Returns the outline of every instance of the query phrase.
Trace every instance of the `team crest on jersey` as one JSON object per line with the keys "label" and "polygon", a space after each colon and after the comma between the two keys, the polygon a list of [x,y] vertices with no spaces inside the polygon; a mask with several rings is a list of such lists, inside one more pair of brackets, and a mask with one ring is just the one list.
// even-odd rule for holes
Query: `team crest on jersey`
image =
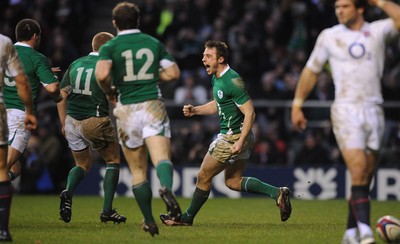
{"label": "team crest on jersey", "polygon": [[223,94],[223,93],[220,89],[219,91],[218,89],[217,94],[220,100],[221,98],[222,100]]}

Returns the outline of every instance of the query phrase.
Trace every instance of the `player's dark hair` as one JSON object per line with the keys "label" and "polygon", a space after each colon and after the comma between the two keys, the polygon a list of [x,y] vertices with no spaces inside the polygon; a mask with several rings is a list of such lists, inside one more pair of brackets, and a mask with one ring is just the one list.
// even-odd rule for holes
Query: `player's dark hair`
{"label": "player's dark hair", "polygon": [[127,2],[122,2],[117,4],[114,8],[112,12],[112,19],[114,20],[116,27],[120,30],[134,29],[139,28],[140,16],[140,11],[137,5]]}
{"label": "player's dark hair", "polygon": [[205,43],[205,48],[215,48],[217,52],[217,59],[220,57],[224,57],[224,62],[225,64],[229,62],[229,52],[227,44],[225,42],[219,41],[210,40]]}
{"label": "player's dark hair", "polygon": [[364,8],[364,9],[366,8],[368,4],[367,5],[367,0],[353,0],[356,8]]}
{"label": "player's dark hair", "polygon": [[35,33],[36,34],[39,36],[41,35],[41,30],[40,26],[38,22],[32,19],[24,19],[20,21],[19,21],[17,25],[15,30],[16,40],[19,41],[29,41]]}
{"label": "player's dark hair", "polygon": [[114,38],[114,37],[111,33],[105,32],[100,32],[95,35],[92,40],[92,48],[95,52],[99,51],[100,47],[104,44],[110,40]]}

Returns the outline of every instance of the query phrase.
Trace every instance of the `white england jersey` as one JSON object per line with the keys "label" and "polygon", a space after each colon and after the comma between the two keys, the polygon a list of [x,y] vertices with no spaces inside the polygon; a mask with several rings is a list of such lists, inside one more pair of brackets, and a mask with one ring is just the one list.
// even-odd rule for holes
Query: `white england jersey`
{"label": "white england jersey", "polygon": [[308,68],[317,73],[321,72],[326,62],[329,62],[335,86],[335,103],[347,102],[364,103],[382,103],[383,101],[380,82],[384,67],[385,51],[386,41],[398,34],[392,19],[385,19],[372,22],[372,23],[365,22],[361,29],[357,31],[351,30],[344,25],[340,24],[327,29],[320,33],[313,51],[306,65]]}
{"label": "white england jersey", "polygon": [[6,71],[8,76],[13,77],[23,73],[23,68],[21,62],[19,61],[17,53],[14,48],[12,42],[9,38],[5,36],[0,34],[0,102],[3,103],[3,95],[2,91],[4,79],[4,74]]}

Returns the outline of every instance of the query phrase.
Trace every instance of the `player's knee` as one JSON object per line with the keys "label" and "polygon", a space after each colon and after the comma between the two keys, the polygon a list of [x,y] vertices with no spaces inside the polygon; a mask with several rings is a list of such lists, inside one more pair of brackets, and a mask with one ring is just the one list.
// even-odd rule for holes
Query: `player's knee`
{"label": "player's knee", "polygon": [[197,177],[197,180],[199,184],[204,184],[211,183],[212,177],[211,179],[210,175],[205,172],[206,171],[200,170]]}
{"label": "player's knee", "polygon": [[105,157],[104,160],[107,164],[114,163],[112,164],[116,163],[114,164],[120,164],[120,157],[113,156],[115,157]]}
{"label": "player's knee", "polygon": [[77,167],[78,166],[84,170],[86,174],[88,171],[89,173],[89,171],[91,167],[92,166],[88,163],[77,163]]}

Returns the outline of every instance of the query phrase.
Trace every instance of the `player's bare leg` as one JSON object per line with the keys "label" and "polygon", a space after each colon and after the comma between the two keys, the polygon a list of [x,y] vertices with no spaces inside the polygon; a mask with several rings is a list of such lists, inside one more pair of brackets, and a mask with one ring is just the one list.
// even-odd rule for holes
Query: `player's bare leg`
{"label": "player's bare leg", "polygon": [[11,181],[13,180],[20,175],[21,171],[21,165],[19,161],[23,154],[16,149],[10,146],[9,145],[8,150],[7,164],[8,166],[8,173]]}
{"label": "player's bare leg", "polygon": [[72,151],[72,153],[76,163],[76,166],[71,169],[68,176],[66,189],[61,192],[60,197],[60,219],[67,223],[71,222],[72,212],[72,199],[74,191],[90,168],[91,164],[91,155],[90,150],[91,149],[87,148],[81,151]]}
{"label": "player's bare leg", "polygon": [[132,190],[139,207],[143,215],[144,219],[142,223],[142,228],[145,232],[149,232],[153,236],[159,233],[152,211],[152,192],[151,187],[147,179],[147,173],[148,165],[146,148],[143,144],[143,146],[133,149],[122,146],[123,151],[128,163],[132,176]]}
{"label": "player's bare leg", "polygon": [[[355,222],[349,222],[350,223],[355,223],[359,233],[360,241],[363,243],[374,243],[373,232],[370,226],[370,202],[369,198],[370,192],[369,188],[373,173],[375,171],[376,163],[376,154],[372,153],[365,153],[364,150],[358,149],[346,149],[341,151],[346,164],[348,170],[349,170],[352,182],[350,204],[351,208],[349,210],[353,217]],[[348,230],[351,229],[349,225],[348,223]],[[350,217],[348,221],[352,221]]]}
{"label": "player's bare leg", "polygon": [[173,165],[170,159],[171,157],[170,143],[170,139],[166,137],[162,136],[153,136],[146,138],[145,142],[149,151],[151,159],[156,170],[161,185],[161,189],[159,189],[159,195],[166,205],[167,213],[173,218],[179,219],[181,216],[181,209],[173,193],[172,187],[173,183]]}

